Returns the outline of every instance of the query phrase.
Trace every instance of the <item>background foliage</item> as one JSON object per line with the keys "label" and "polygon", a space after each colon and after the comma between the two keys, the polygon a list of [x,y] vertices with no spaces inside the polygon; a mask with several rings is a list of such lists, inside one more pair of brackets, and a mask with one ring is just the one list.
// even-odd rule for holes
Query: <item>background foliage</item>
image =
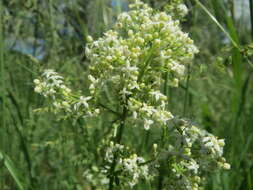
{"label": "background foliage", "polygon": [[[84,50],[87,34],[98,37],[111,27],[118,13],[127,10],[127,0],[72,0],[29,0],[25,1],[13,0],[2,0],[0,4],[0,62],[1,68],[0,75],[1,79],[0,92],[0,189],[6,190],[21,189],[88,189],[83,179],[84,165],[88,158],[82,156],[87,149],[96,151],[106,127],[110,124],[106,117],[99,120],[97,124],[101,130],[89,130],[89,135],[81,123],[74,125],[69,121],[57,121],[52,114],[37,115],[33,110],[45,104],[45,100],[34,93],[32,80],[38,76],[40,71],[45,68],[53,68],[67,77],[73,88],[83,90],[88,89],[84,77],[88,63],[84,54]],[[200,50],[195,60],[195,64],[188,68],[188,76],[178,89],[174,88],[169,88],[170,108],[174,114],[190,118],[216,135],[226,140],[225,156],[232,165],[232,170],[214,174],[210,179],[206,189],[215,190],[253,190],[253,98],[252,73],[253,69],[251,61],[253,31],[251,23],[253,23],[253,0],[216,0],[204,1],[200,4],[194,0],[187,0],[186,3],[190,11],[183,24],[184,30],[189,32]],[[154,7],[162,10],[164,6],[170,0],[146,0]],[[139,186],[135,189],[142,189],[146,187]]]}

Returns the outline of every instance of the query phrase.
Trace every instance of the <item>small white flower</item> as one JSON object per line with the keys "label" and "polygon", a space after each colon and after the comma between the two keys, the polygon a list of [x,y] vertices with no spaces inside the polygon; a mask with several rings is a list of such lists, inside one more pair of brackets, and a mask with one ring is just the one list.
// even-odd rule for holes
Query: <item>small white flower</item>
{"label": "small white flower", "polygon": [[133,30],[129,30],[128,33],[129,36],[132,36],[133,34]]}
{"label": "small white flower", "polygon": [[94,39],[90,36],[87,36],[87,40],[88,42],[92,42],[93,40]]}
{"label": "small white flower", "polygon": [[74,105],[74,109],[77,110],[81,107],[79,106],[84,106],[84,108],[89,108],[89,106],[88,101],[92,99],[92,97],[90,96],[87,97],[81,96],[78,102]]}
{"label": "small white flower", "polygon": [[41,86],[36,86],[34,90],[35,92],[40,93],[42,92],[42,90]]}
{"label": "small white flower", "polygon": [[223,167],[225,167],[223,168],[228,170],[231,169],[231,165],[227,163],[224,163]]}
{"label": "small white flower", "polygon": [[143,103],[143,107],[139,110],[142,112],[148,116],[148,117],[152,116],[153,112],[154,114],[156,110],[153,108],[155,107],[149,106],[145,103]]}
{"label": "small white flower", "polygon": [[93,75],[88,75],[88,79],[92,82],[90,83],[94,83],[93,84],[98,82],[99,81],[92,76]]}
{"label": "small white flower", "polygon": [[35,78],[34,82],[36,85],[40,84],[40,80],[36,79]]}
{"label": "small white flower", "polygon": [[150,125],[151,125],[155,122],[153,120],[145,119],[144,120],[144,129],[149,130],[150,129]]}
{"label": "small white flower", "polygon": [[150,94],[155,97],[156,102],[157,101],[161,99],[164,100],[168,99],[167,98],[165,95],[158,91],[151,91]]}
{"label": "small white flower", "polygon": [[181,17],[182,16],[184,16],[188,13],[188,9],[185,4],[179,4],[177,7],[177,8],[180,12]]}
{"label": "small white flower", "polygon": [[119,93],[122,95],[123,99],[124,100],[125,100],[127,96],[132,94],[132,92],[128,90],[124,87]]}
{"label": "small white flower", "polygon": [[199,166],[196,161],[192,159],[187,165],[186,167],[190,170],[192,170],[196,175],[198,172]]}
{"label": "small white flower", "polygon": [[171,70],[175,72],[180,76],[183,76],[185,71],[185,66],[177,63],[175,62],[173,62],[172,65]]}
{"label": "small white flower", "polygon": [[133,118],[136,119],[137,119],[138,115],[136,111],[133,111]]}

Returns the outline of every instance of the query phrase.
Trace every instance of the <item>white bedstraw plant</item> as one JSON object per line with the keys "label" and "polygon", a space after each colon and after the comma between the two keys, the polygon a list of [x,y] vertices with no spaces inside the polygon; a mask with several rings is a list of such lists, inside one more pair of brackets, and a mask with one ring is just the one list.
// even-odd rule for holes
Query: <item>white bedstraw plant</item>
{"label": "white bedstraw plant", "polygon": [[[101,189],[113,189],[117,186],[122,188],[131,187],[146,180],[153,185],[159,184],[166,188],[178,190],[198,190],[202,189],[208,173],[220,168],[228,169],[231,167],[222,156],[225,143],[223,139],[219,139],[211,134],[193,125],[189,121],[175,117],[167,107],[168,98],[160,89],[165,84],[177,87],[180,80],[184,78],[187,65],[191,63],[198,50],[188,35],[181,30],[179,20],[174,19],[184,16],[187,12],[186,6],[182,4],[173,5],[180,13],[176,18],[174,13],[159,12],[138,0],[129,6],[130,10],[119,15],[113,29],[104,33],[103,37],[94,41],[90,35],[87,39],[86,56],[90,61],[88,79],[90,83],[88,96],[80,95],[74,93],[65,85],[62,77],[52,70],[46,70],[40,79],[35,80],[35,91],[49,98],[52,102],[50,109],[57,114],[62,112],[72,117],[85,119],[91,117],[96,118],[105,113],[110,113],[117,118],[113,125],[114,130],[112,135],[104,139],[105,148],[101,155],[103,162],[85,171],[86,180]],[[136,131],[149,131],[151,136],[154,130],[162,132],[163,141],[153,145],[154,151],[148,151],[143,157],[136,150],[135,143],[127,142],[127,147],[123,141],[124,131],[126,127]]]}

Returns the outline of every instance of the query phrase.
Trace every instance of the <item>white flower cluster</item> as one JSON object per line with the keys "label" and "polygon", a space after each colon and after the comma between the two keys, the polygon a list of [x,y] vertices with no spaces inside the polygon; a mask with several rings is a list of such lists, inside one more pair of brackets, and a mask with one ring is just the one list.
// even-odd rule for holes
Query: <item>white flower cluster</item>
{"label": "white flower cluster", "polygon": [[83,97],[85,96],[77,96],[73,94],[72,93],[71,89],[67,87],[64,83],[63,77],[61,76],[56,72],[52,70],[45,70],[40,79],[36,79],[34,80],[35,88],[35,92],[36,92],[46,97],[51,98],[52,102],[52,104],[50,108],[53,112],[57,113],[63,111],[71,114],[72,115],[71,113],[75,113],[75,116],[78,117],[94,116],[98,114],[99,113],[99,109],[98,108],[90,107],[88,102],[93,100],[91,96]]}
{"label": "white flower cluster", "polygon": [[173,187],[172,189],[179,190],[198,190],[202,189],[205,181],[205,175],[218,169],[230,169],[230,165],[226,161],[224,157],[222,157],[223,152],[223,148],[225,145],[224,139],[219,139],[211,134],[191,124],[185,120],[180,119],[174,119],[174,125],[170,132],[170,136],[173,141],[169,143],[168,148],[166,151],[170,158],[168,164],[171,166],[168,168],[168,172],[171,173],[170,178],[168,181],[168,186]]}
{"label": "white flower cluster", "polygon": [[105,186],[107,186],[109,182],[109,180],[106,175],[102,172],[101,171],[97,166],[93,166],[89,169],[85,170],[85,173],[84,171],[83,176],[87,182],[91,184],[99,189],[104,190],[102,189],[106,189]]}
{"label": "white flower cluster", "polygon": [[50,96],[54,98],[55,98],[55,94],[60,91],[64,94],[68,94],[72,91],[69,88],[64,85],[63,81],[63,77],[57,74],[57,73],[50,69],[47,70],[46,69],[42,75],[42,77],[46,80],[42,81],[38,79],[35,79],[34,82],[36,86],[35,88],[35,92],[39,93],[45,96],[46,97]]}
{"label": "white flower cluster", "polygon": [[184,77],[185,64],[189,64],[190,62],[198,51],[189,37],[187,33],[182,32],[178,21],[174,21],[171,16],[163,12],[157,12],[142,2],[138,1],[130,6],[131,10],[127,13],[123,13],[119,15],[114,29],[105,33],[104,36],[95,41],[90,37],[88,37],[88,43],[86,49],[86,56],[91,60],[89,78],[91,82],[90,88],[91,92],[94,96],[100,96],[102,90],[108,81],[113,81],[113,89],[116,94],[120,95],[118,105],[128,105],[128,110],[132,112],[133,119],[141,119],[144,127],[147,131],[153,124],[165,125],[173,116],[169,111],[165,110],[167,97],[160,92],[160,86],[164,81],[162,78],[163,73],[169,72],[169,84],[176,86],[181,78]]}
{"label": "white flower cluster", "polygon": [[[155,123],[160,125],[158,126],[166,126],[167,122],[171,119],[173,118],[173,116],[169,111],[165,110],[165,105],[166,105],[165,101],[167,100],[166,96],[162,95],[160,92],[154,91],[151,90],[149,94],[146,95],[146,98],[150,100],[149,105],[145,102],[141,102],[141,101],[133,98],[129,98],[128,103],[128,109],[133,113],[132,118],[128,118],[133,122],[139,123],[135,121],[141,120],[143,123],[144,129],[149,130],[151,125]],[[159,101],[161,102],[158,106],[157,103]],[[156,94],[151,94],[154,93]]]}
{"label": "white flower cluster", "polygon": [[115,143],[111,141],[110,144],[110,145],[107,149],[105,155],[105,161],[109,163],[113,163],[115,154],[117,153],[119,154],[123,152],[124,150],[124,146],[119,144],[115,144]]}
{"label": "white flower cluster", "polygon": [[122,166],[123,170],[123,175],[125,175],[129,177],[131,179],[128,181],[128,185],[131,187],[132,187],[138,183],[140,178],[147,179],[148,179],[151,177],[149,171],[149,169],[147,165],[145,165],[145,161],[144,158],[140,157],[138,157],[135,153],[128,158],[121,159],[119,163]]}
{"label": "white flower cluster", "polygon": [[[122,185],[126,185],[132,188],[133,187],[138,183],[140,179],[151,179],[152,177],[149,171],[148,165],[144,162],[146,162],[144,158],[140,157],[135,154],[129,155],[129,153],[128,148],[122,145],[113,143],[114,142],[110,142],[110,146],[107,149],[105,155],[105,162],[106,160],[107,164],[111,164],[114,163],[116,168],[118,168],[118,171],[120,171],[120,176],[124,176],[124,178],[120,177]],[[105,170],[100,170],[108,174],[110,173],[110,167],[111,166],[107,165],[103,168],[105,168]]]}

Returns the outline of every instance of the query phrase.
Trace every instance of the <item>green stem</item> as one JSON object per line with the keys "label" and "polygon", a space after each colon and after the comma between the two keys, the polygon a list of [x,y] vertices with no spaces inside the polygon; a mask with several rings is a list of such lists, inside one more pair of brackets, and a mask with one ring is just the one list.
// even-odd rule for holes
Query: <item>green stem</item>
{"label": "green stem", "polygon": [[249,0],[250,8],[250,14],[251,28],[251,34],[253,40],[253,0]]}
{"label": "green stem", "polygon": [[168,88],[168,84],[169,74],[167,71],[164,76],[164,83],[163,92],[165,96],[166,94],[167,100],[167,105],[169,102]]}
{"label": "green stem", "polygon": [[239,49],[239,45],[237,43],[232,37],[226,30],[217,20],[210,12],[199,0],[195,0],[195,1],[204,11],[211,19],[222,31],[228,38],[231,42],[235,48]]}
{"label": "green stem", "polygon": [[146,62],[145,60],[145,64],[140,73],[138,80],[138,82],[141,82],[142,78],[143,77],[146,70],[148,66],[152,59],[152,55],[150,55],[150,58],[149,56]]}
{"label": "green stem", "polygon": [[[120,144],[122,139],[123,133],[125,126],[125,121],[127,117],[127,108],[124,104],[123,113],[121,117],[121,122],[119,128],[119,129],[116,136],[114,140],[115,143]],[[114,155],[114,160],[111,166],[110,173],[109,186],[109,190],[113,190],[114,188],[114,182],[117,177],[116,175],[115,177],[115,172],[114,172],[117,162],[118,156],[116,155]]]}
{"label": "green stem", "polygon": [[[163,183],[165,174],[163,173],[165,173],[164,168],[166,168],[165,164],[164,166],[164,161],[162,160],[160,161],[159,174],[158,179],[157,190],[162,190],[163,188]],[[164,148],[165,143],[166,131],[167,128],[163,127],[161,142],[161,143],[160,147],[163,148]]]}
{"label": "green stem", "polygon": [[235,9],[234,5],[235,6],[234,4],[234,0],[229,0],[229,6],[231,14],[232,19],[234,22],[235,18],[235,14],[234,7]]}
{"label": "green stem", "polygon": [[0,59],[1,73],[0,78],[1,76],[1,83],[2,89],[1,87],[2,109],[2,128],[5,129],[6,122],[5,120],[6,114],[5,116],[6,111],[5,106],[6,101],[5,98],[5,88],[6,90],[5,83],[5,77],[4,60],[4,48],[3,25],[3,11],[2,2],[0,2],[0,34]]}
{"label": "green stem", "polygon": [[23,154],[24,156],[24,158],[27,164],[28,174],[30,182],[31,187],[30,185],[29,189],[33,189],[33,186],[34,188],[36,182],[34,177],[32,175],[32,163],[29,152],[27,145],[26,140],[21,131],[19,128],[18,123],[16,120],[16,119],[13,113],[11,113],[11,116],[13,120],[14,124],[14,126],[13,124],[15,130],[19,137],[20,142],[20,146]]}
{"label": "green stem", "polygon": [[187,115],[186,114],[187,108],[188,99],[189,91],[190,75],[190,64],[188,67],[187,79],[186,84],[185,94],[184,101],[183,116]]}
{"label": "green stem", "polygon": [[163,170],[165,169],[163,169],[164,167],[163,163],[161,163],[161,167],[160,167],[158,179],[157,190],[162,190],[163,188],[164,174]]}
{"label": "green stem", "polygon": [[233,128],[237,128],[235,127],[238,126],[238,123],[240,119],[244,109],[246,101],[246,97],[248,89],[248,86],[252,72],[249,72],[249,73],[242,86],[242,88],[240,92],[238,103],[238,107],[235,118],[233,124]]}
{"label": "green stem", "polygon": [[141,82],[142,79],[144,75],[147,68],[152,60],[153,56],[153,52],[155,47],[154,45],[150,50],[149,54],[147,55],[145,60],[144,61],[144,65],[140,72],[139,77],[138,75],[138,80],[136,81]]}
{"label": "green stem", "polygon": [[98,104],[98,105],[107,110],[115,115],[119,116],[121,114],[113,110],[107,106],[101,103]]}
{"label": "green stem", "polygon": [[[6,127],[5,128],[6,123],[5,119],[6,117],[5,102],[5,80],[4,63],[4,48],[3,31],[3,8],[2,1],[0,1],[0,64],[1,72],[0,70],[1,84],[2,88],[1,89],[1,107],[2,111],[1,116],[2,114],[1,121],[2,121],[1,128],[2,132],[1,133],[1,139],[0,146],[1,150],[4,150],[4,139],[3,135],[4,135],[3,131]],[[1,180],[1,189],[4,189],[4,180]],[[0,161],[0,168],[2,168],[2,164]],[[1,176],[0,176],[1,178],[3,177]]]}
{"label": "green stem", "polygon": [[122,138],[123,133],[125,124],[125,121],[127,117],[127,108],[124,106],[123,112],[122,119],[119,129],[118,135],[116,137],[115,141],[116,143],[120,143]]}

